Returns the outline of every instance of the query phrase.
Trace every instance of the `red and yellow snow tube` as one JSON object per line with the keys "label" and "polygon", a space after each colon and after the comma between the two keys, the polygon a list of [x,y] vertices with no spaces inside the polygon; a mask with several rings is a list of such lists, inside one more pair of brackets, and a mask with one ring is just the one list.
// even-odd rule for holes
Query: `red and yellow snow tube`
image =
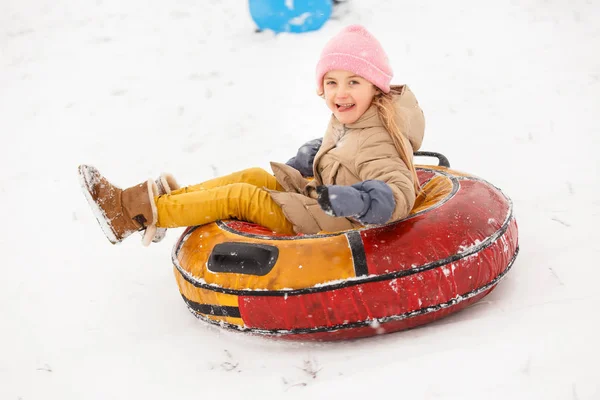
{"label": "red and yellow snow tube", "polygon": [[442,167],[417,167],[423,189],[410,216],[403,220],[383,226],[327,234],[288,236],[274,235],[263,227],[240,221],[222,221],[187,229],[175,245],[172,257],[175,275],[182,297],[193,314],[208,322],[228,328],[298,340],[341,340],[397,331],[428,323],[465,308],[490,293],[511,267],[518,253],[517,224],[513,215],[512,202],[499,189],[481,179]]}

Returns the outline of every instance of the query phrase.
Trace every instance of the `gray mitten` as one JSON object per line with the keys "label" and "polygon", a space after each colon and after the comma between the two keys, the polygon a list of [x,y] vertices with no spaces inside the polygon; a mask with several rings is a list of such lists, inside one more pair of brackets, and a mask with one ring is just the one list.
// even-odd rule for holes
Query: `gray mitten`
{"label": "gray mitten", "polygon": [[364,224],[385,224],[391,217],[395,207],[395,201],[392,190],[385,182],[377,180],[367,180],[351,186],[333,185],[317,186],[318,201],[322,209],[329,215],[340,217],[352,217]]}
{"label": "gray mitten", "polygon": [[314,159],[322,143],[322,138],[318,138],[310,141],[301,146],[298,151],[296,156],[286,162],[287,165],[291,166],[299,171],[303,176],[308,177],[313,177],[313,165]]}

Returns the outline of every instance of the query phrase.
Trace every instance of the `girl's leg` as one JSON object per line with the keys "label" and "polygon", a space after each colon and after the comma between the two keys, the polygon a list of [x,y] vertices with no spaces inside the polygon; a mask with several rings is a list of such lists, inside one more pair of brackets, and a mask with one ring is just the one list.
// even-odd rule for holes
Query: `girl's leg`
{"label": "girl's leg", "polygon": [[259,224],[279,233],[294,234],[292,224],[286,219],[280,206],[273,201],[269,193],[260,187],[247,183],[233,183],[228,185],[185,192],[176,191],[169,195],[163,195],[155,198],[158,214],[157,226],[166,228],[201,225],[221,219],[229,219],[233,218]]}
{"label": "girl's leg", "polygon": [[284,189],[279,185],[274,176],[263,169],[259,168],[251,168],[240,171],[224,176],[212,179],[202,183],[181,188],[172,192],[172,195],[192,192],[202,190],[206,190],[237,183],[246,183],[260,188],[264,187],[271,190],[283,191]]}

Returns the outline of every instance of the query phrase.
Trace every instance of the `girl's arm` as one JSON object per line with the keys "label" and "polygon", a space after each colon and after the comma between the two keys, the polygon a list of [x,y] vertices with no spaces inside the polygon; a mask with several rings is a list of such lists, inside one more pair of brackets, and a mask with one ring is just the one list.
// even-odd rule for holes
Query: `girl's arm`
{"label": "girl's arm", "polygon": [[381,181],[388,185],[392,191],[395,202],[395,206],[389,222],[405,218],[410,212],[416,199],[416,195],[412,175],[405,163],[401,159],[392,141],[387,136],[377,135],[373,135],[365,139],[357,155],[356,161],[356,165],[359,177],[363,180],[376,180]]}

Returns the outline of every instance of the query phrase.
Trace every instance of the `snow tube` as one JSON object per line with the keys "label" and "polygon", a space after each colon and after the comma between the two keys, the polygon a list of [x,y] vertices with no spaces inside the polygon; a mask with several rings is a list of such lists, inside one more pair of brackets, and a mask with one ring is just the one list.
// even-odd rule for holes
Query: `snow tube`
{"label": "snow tube", "polygon": [[332,11],[332,0],[249,0],[249,10],[252,18],[260,30],[271,30],[277,33],[286,32],[299,33],[316,30],[320,29],[325,22],[330,18]]}
{"label": "snow tube", "polygon": [[288,236],[275,234],[258,225],[232,220],[187,228],[174,247],[172,257],[176,279],[182,296],[190,311],[200,319],[226,328],[296,340],[339,340],[356,338],[397,331],[428,323],[463,309],[489,294],[510,269],[518,253],[518,233],[511,200],[497,188],[482,179],[441,166],[418,166],[417,171],[423,190],[409,216],[403,220],[381,226],[323,234]]}

